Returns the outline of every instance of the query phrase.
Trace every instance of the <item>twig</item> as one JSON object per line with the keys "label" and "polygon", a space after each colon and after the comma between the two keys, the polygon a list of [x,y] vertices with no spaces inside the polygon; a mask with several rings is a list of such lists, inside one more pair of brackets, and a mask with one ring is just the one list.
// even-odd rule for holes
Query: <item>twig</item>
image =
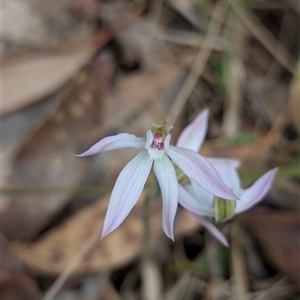
{"label": "twig", "polygon": [[289,284],[286,278],[281,278],[272,285],[266,289],[262,291],[256,292],[251,295],[255,296],[251,299],[256,300],[270,300],[275,298],[280,299],[288,299],[282,297],[285,296],[289,295],[293,293],[292,288],[294,287],[290,284]]}
{"label": "twig", "polygon": [[202,44],[203,38],[199,36],[199,33],[187,31],[185,30],[180,30],[171,28],[167,28],[162,26],[159,26],[155,36],[157,39],[177,44],[199,48]]}
{"label": "twig", "polygon": [[300,7],[298,2],[297,4],[297,0],[296,1],[292,0],[287,0],[286,2],[288,6],[289,6],[291,10],[295,12],[299,17],[300,15]]}
{"label": "twig", "polygon": [[[281,26],[279,31],[278,40],[282,45],[283,46],[288,49],[292,47],[292,43],[294,42],[294,36],[295,32],[297,29],[298,21],[296,17],[293,17],[292,12],[288,9],[287,8],[283,10],[283,16],[281,22]],[[276,83],[283,70],[282,65],[275,59],[274,59],[269,68],[265,76],[266,76],[268,83],[269,81],[269,86],[274,86]]]}
{"label": "twig", "polygon": [[143,262],[143,263],[141,267],[141,276],[143,281],[142,286],[142,299],[147,300],[153,300],[162,299],[162,280],[161,275],[157,262],[153,259],[150,258]]}
{"label": "twig", "polygon": [[150,208],[150,203],[158,198],[158,184],[156,181],[156,188],[150,193],[145,197],[142,209],[143,228],[144,232],[143,232],[141,266],[142,290],[142,298],[146,300],[152,300],[161,299],[162,289],[162,281],[158,267],[156,261],[151,257],[150,240],[150,226],[149,222]]}
{"label": "twig", "polygon": [[160,17],[162,12],[163,4],[164,0],[153,0],[150,2],[149,9],[148,16],[147,16],[151,23],[150,32],[150,43],[149,41],[150,46],[152,46],[153,40],[158,30],[158,26]]}
{"label": "twig", "polygon": [[147,16],[155,26],[156,28],[158,25],[161,14],[164,1],[165,0],[153,0],[150,2],[149,9],[148,16]]}
{"label": "twig", "polygon": [[174,123],[181,111],[188,98],[192,92],[195,86],[205,67],[216,40],[218,36],[223,22],[227,5],[227,1],[223,1],[219,0],[215,6],[210,23],[208,28],[207,33],[203,41],[203,45],[199,51],[196,58],[191,70],[190,71],[173,104],[170,111],[167,116],[166,119],[170,124]]}
{"label": "twig", "polygon": [[234,222],[232,226],[231,235],[231,242],[232,248],[231,253],[232,267],[232,271],[234,278],[235,285],[234,293],[236,293],[237,298],[246,300],[250,300],[249,294],[249,284],[247,278],[247,274],[244,255],[241,243],[242,238],[240,223]]}
{"label": "twig", "polygon": [[234,26],[233,35],[234,42],[232,46],[229,50],[230,56],[229,74],[228,75],[229,79],[227,88],[227,98],[225,104],[225,108],[223,122],[223,126],[224,134],[229,136],[237,133],[239,128],[239,123],[241,103],[244,91],[245,78],[245,74],[244,65],[242,60],[243,54],[245,37],[243,27],[239,19],[235,18]]}
{"label": "twig", "polygon": [[216,241],[212,239],[210,233],[206,233],[206,238],[205,249],[210,268],[211,282],[210,281],[211,286],[210,288],[211,292],[210,293],[210,297],[212,300],[216,300],[223,299],[224,293],[223,289],[222,288],[222,284],[224,283],[224,279],[222,275],[222,267],[220,264],[220,262],[218,254],[218,246]]}
{"label": "twig", "polygon": [[85,243],[80,249],[63,271],[58,277],[42,299],[43,300],[52,300],[66,281],[70,276],[74,270],[78,265],[90,251],[95,244],[99,239],[103,225],[104,224],[100,224],[94,231],[93,233]]}
{"label": "twig", "polygon": [[260,21],[255,15],[250,13],[251,12],[245,13],[234,1],[230,1],[230,3],[233,8],[239,16],[244,24],[247,28],[257,39],[278,61],[283,66],[290,72],[293,74],[294,70],[295,63],[290,55],[282,45],[266,30],[264,26]]}

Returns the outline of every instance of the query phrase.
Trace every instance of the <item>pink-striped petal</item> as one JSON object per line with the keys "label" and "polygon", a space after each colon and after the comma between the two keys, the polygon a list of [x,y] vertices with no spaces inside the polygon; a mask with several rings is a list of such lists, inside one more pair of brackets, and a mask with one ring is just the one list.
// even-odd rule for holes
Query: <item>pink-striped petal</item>
{"label": "pink-striped petal", "polygon": [[140,153],[126,165],[119,175],[114,187],[110,200],[104,223],[102,234],[101,238],[105,237],[122,223],[131,210],[138,200],[141,194],[146,181],[151,169],[153,161],[149,157],[148,150],[144,150]]}
{"label": "pink-striped petal", "polygon": [[229,247],[228,241],[227,240],[221,231],[210,222],[204,217],[200,215],[194,215],[194,216],[198,221],[201,224],[207,228],[217,240],[219,240],[224,246]]}
{"label": "pink-striped petal", "polygon": [[[180,185],[179,186],[179,203],[186,209],[195,214],[197,214],[209,216],[214,216],[214,210],[211,206],[211,204],[213,200],[213,195],[207,192],[199,187],[199,190],[201,190],[201,194],[199,196],[198,194],[194,196],[190,191],[190,190],[194,188],[192,186],[188,187],[188,186],[185,188]],[[194,192],[194,190],[191,191]]]}
{"label": "pink-striped petal", "polygon": [[215,168],[226,185],[238,196],[240,196],[240,192],[241,186],[240,179],[238,173],[236,169],[239,164],[239,161],[235,160],[227,159],[208,159],[208,160]]}
{"label": "pink-striped petal", "polygon": [[137,137],[134,135],[125,133],[121,133],[121,134],[106,137],[102,139],[85,152],[81,154],[75,156],[81,157],[93,155],[98,153],[117,149],[126,148],[144,148],[145,146],[146,139]]}
{"label": "pink-striped petal", "polygon": [[206,157],[207,160],[214,166],[225,164],[226,164],[235,169],[238,169],[240,167],[241,163],[241,161],[237,159],[225,158],[218,158]]}
{"label": "pink-striped petal", "polygon": [[173,227],[175,215],[177,210],[178,202],[178,183],[175,170],[169,158],[164,154],[161,159],[154,161],[154,172],[159,184],[161,190],[163,203],[162,218],[162,225],[165,232],[167,236],[174,240]]}
{"label": "pink-striped petal", "polygon": [[192,151],[199,152],[205,138],[207,131],[209,113],[208,109],[205,109],[195,118],[193,122],[190,123],[182,132],[178,138],[176,145],[176,146],[181,147],[192,150]]}
{"label": "pink-striped petal", "polygon": [[236,209],[236,213],[239,213],[246,210],[250,208],[256,204],[263,199],[270,189],[277,171],[277,168],[275,168],[269,171],[261,177],[250,187],[245,190],[244,191],[241,195],[241,201],[237,202]]}
{"label": "pink-striped petal", "polygon": [[210,193],[219,197],[226,199],[235,200],[240,200],[226,185],[222,180],[219,175],[215,168],[203,157],[197,153],[190,150],[172,146],[169,146],[169,149],[166,149],[167,154],[188,177],[201,187]]}

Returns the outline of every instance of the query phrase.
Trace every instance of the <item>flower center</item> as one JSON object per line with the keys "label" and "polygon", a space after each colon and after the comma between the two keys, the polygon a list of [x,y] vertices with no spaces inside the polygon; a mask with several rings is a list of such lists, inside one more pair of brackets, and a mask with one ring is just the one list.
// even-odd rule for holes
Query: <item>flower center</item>
{"label": "flower center", "polygon": [[151,144],[150,145],[151,148],[154,148],[159,150],[163,150],[164,148],[164,137],[162,133],[155,133],[153,136],[153,140]]}
{"label": "flower center", "polygon": [[151,130],[147,130],[147,139],[145,147],[148,151],[150,158],[154,160],[159,159],[163,156],[165,148],[169,146],[170,139],[171,137],[169,133],[172,127],[165,122],[161,122],[153,123],[152,126]]}

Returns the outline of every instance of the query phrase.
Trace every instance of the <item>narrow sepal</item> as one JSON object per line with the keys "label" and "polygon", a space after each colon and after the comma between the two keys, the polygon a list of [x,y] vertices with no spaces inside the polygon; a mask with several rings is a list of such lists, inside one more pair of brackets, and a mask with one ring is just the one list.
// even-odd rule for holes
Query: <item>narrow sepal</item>
{"label": "narrow sepal", "polygon": [[[210,216],[214,216],[214,210],[211,205],[211,204],[213,200],[213,195],[208,193],[202,189],[201,189],[203,193],[195,195],[195,196],[191,193],[193,188],[191,185],[188,190],[182,186],[180,184],[179,186],[179,203],[186,209],[193,213],[203,215]],[[204,197],[201,196],[203,195]]]}
{"label": "narrow sepal", "polygon": [[241,201],[237,202],[236,211],[236,213],[238,213],[246,210],[250,208],[255,205],[264,198],[269,191],[271,187],[277,171],[277,168],[273,168],[275,169],[272,169],[266,173],[261,177],[250,187],[244,190],[241,195]]}
{"label": "narrow sepal", "polygon": [[229,247],[229,244],[227,240],[221,231],[216,227],[209,221],[204,217],[200,215],[194,215],[196,219],[197,219],[199,223],[206,227],[215,238],[221,242],[224,246]]}
{"label": "narrow sepal", "polygon": [[240,193],[241,185],[240,180],[236,166],[237,161],[224,159],[208,159],[208,160],[213,166],[217,171],[224,183],[239,197]]}
{"label": "narrow sepal", "polygon": [[101,238],[105,237],[122,223],[131,210],[138,200],[141,194],[146,181],[151,169],[153,161],[149,157],[147,150],[144,150],[140,153],[126,165],[119,175],[112,192],[108,208],[105,219]]}
{"label": "narrow sepal", "polygon": [[174,240],[173,228],[174,224],[174,220],[178,204],[178,183],[175,170],[169,158],[164,154],[160,160],[154,160],[154,172],[159,184],[161,190],[163,203],[162,218],[162,225],[165,232],[167,236]]}
{"label": "narrow sepal", "polygon": [[81,157],[93,155],[98,153],[117,149],[126,148],[144,148],[145,146],[146,139],[137,137],[134,135],[125,133],[121,133],[121,134],[106,137],[102,139],[85,152],[75,156]]}
{"label": "narrow sepal", "polygon": [[222,180],[219,175],[215,168],[203,157],[197,153],[190,150],[172,146],[169,146],[167,153],[170,157],[187,176],[197,184],[208,192],[225,199],[240,200],[226,185]]}
{"label": "narrow sepal", "polygon": [[208,123],[209,113],[208,109],[205,109],[187,126],[185,128],[182,132],[178,138],[176,145],[176,146],[181,147],[192,150],[192,151],[199,152],[205,138],[207,131],[207,127]]}

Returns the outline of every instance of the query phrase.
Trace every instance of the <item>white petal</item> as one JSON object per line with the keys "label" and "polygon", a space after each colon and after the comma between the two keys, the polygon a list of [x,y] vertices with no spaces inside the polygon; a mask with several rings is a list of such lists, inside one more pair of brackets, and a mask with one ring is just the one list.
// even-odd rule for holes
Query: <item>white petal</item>
{"label": "white petal", "polygon": [[140,153],[126,165],[119,175],[114,187],[110,200],[103,227],[102,238],[104,237],[116,228],[122,223],[133,207],[136,203],[140,196],[150,171],[152,164],[152,160],[150,160],[147,150],[144,150]]}
{"label": "white petal", "polygon": [[241,163],[241,161],[236,159],[222,158],[216,158],[206,157],[206,158],[212,165],[216,167],[218,165],[226,164],[233,168],[238,169],[240,167]]}
{"label": "white petal", "polygon": [[202,188],[197,184],[193,181],[191,179],[191,191],[193,195],[206,205],[212,207],[213,203],[214,197],[213,195]]}
{"label": "white petal", "polygon": [[151,130],[147,130],[146,134],[146,138],[145,149],[148,149],[151,144],[153,141],[153,134]]}
{"label": "white petal", "polygon": [[198,222],[204,226],[220,241],[224,246],[228,247],[229,245],[227,240],[220,230],[216,227],[204,217],[199,215],[194,215]]}
{"label": "white petal", "polygon": [[178,183],[175,170],[169,158],[164,154],[162,158],[154,161],[154,172],[158,180],[160,187],[162,195],[163,202],[162,221],[162,225],[165,232],[167,236],[174,240],[173,229],[174,220],[178,204]]}
{"label": "white petal", "polygon": [[207,192],[199,187],[202,191],[204,193],[196,197],[192,194],[187,189],[180,185],[179,186],[179,203],[186,209],[195,214],[199,214],[209,216],[214,216],[214,210],[211,205],[211,204],[213,200],[213,195]]}
{"label": "white petal", "polygon": [[189,178],[197,183],[201,187],[210,193],[219,197],[226,199],[239,200],[235,194],[227,187],[220,177],[218,173],[212,165],[203,157],[197,153],[190,150],[172,146],[170,146],[168,151],[166,151],[170,157],[177,165]]}
{"label": "white petal", "polygon": [[243,192],[241,196],[241,200],[236,203],[237,204],[236,209],[236,213],[239,213],[246,210],[250,208],[256,204],[263,199],[270,189],[277,171],[277,168],[276,168],[269,171],[261,177],[250,187]]}
{"label": "white petal", "polygon": [[189,124],[182,132],[178,138],[178,140],[176,144],[176,146],[181,147],[192,150],[196,152],[199,152],[205,138],[207,131],[207,129],[209,113],[208,109],[204,109],[194,120],[194,121]]}
{"label": "white petal", "polygon": [[165,139],[164,144],[165,149],[168,150],[170,145],[171,136],[172,135],[168,134]]}
{"label": "white petal", "polygon": [[208,160],[215,168],[226,185],[238,196],[240,196],[241,188],[240,178],[236,169],[237,163],[238,161],[233,160],[221,159],[209,159],[208,157]]}
{"label": "white petal", "polygon": [[124,133],[123,133],[113,136],[109,136],[102,139],[94,145],[88,150],[82,154],[75,156],[81,157],[88,156],[111,150],[125,148],[144,148],[145,146],[146,139],[137,137],[135,135]]}

